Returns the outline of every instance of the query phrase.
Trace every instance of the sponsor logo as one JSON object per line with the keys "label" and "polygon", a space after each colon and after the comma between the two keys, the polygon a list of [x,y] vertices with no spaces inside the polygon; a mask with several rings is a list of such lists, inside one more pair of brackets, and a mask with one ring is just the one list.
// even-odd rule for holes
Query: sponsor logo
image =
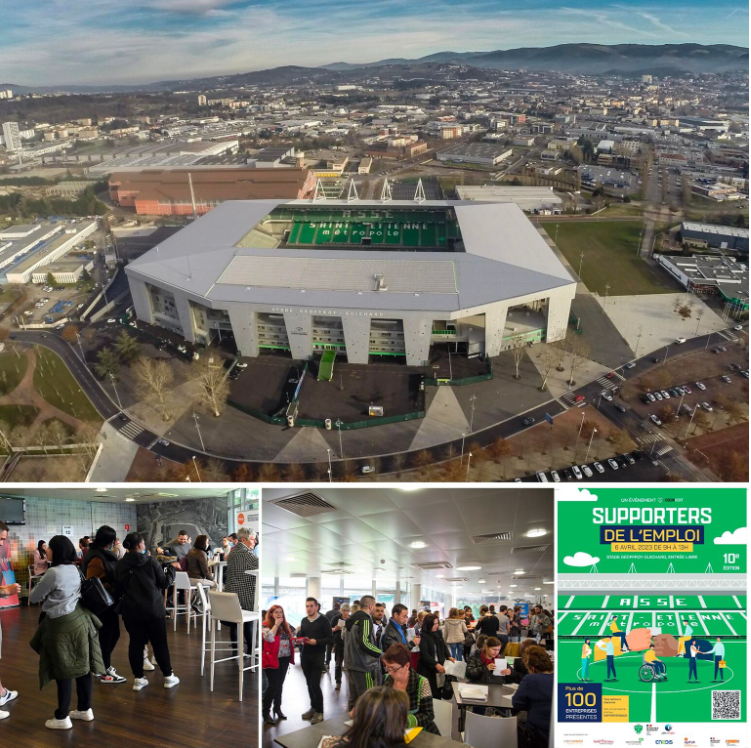
{"label": "sponsor logo", "polygon": [[710,746],[720,745],[721,744],[721,740],[713,737],[710,737]]}
{"label": "sponsor logo", "polygon": [[613,740],[603,739],[598,739],[594,740],[594,745],[613,745],[614,741]]}
{"label": "sponsor logo", "polygon": [[631,746],[642,746],[644,738],[640,738],[637,740],[629,740],[625,742],[626,745]]}
{"label": "sponsor logo", "polygon": [[664,740],[660,739],[656,740],[655,741],[655,745],[673,745],[673,740],[671,739]]}
{"label": "sponsor logo", "polygon": [[684,746],[688,746],[697,745],[696,741],[688,739],[689,738],[684,738]]}
{"label": "sponsor logo", "polygon": [[650,734],[659,732],[659,727],[655,725],[649,724],[647,724],[646,729],[646,734],[648,735]]}
{"label": "sponsor logo", "polygon": [[740,744],[740,740],[736,739],[726,739],[725,744],[728,745],[738,745]]}
{"label": "sponsor logo", "polygon": [[640,735],[643,730],[643,726],[639,724],[635,725],[634,726],[634,730],[638,736],[639,735]]}

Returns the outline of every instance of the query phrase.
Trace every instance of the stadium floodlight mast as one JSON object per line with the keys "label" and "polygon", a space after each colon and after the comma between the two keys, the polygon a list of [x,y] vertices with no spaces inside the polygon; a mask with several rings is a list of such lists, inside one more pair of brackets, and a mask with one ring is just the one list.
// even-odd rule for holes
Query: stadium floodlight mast
{"label": "stadium floodlight mast", "polygon": [[347,202],[351,202],[359,200],[359,194],[358,196],[356,185],[353,178],[350,180],[348,192]]}
{"label": "stadium floodlight mast", "polygon": [[387,202],[393,200],[392,193],[392,189],[388,177],[386,177],[383,186],[380,199],[383,202]]}
{"label": "stadium floodlight mast", "polygon": [[421,203],[425,201],[426,197],[421,177],[418,181],[414,196],[415,202]]}

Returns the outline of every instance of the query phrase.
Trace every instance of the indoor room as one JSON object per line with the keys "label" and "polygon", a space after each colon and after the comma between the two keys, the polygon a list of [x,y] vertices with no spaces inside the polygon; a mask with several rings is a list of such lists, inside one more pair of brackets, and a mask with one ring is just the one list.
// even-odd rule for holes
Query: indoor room
{"label": "indoor room", "polygon": [[[151,487],[108,487],[88,485],[73,488],[11,487],[0,494],[0,616],[2,639],[0,666],[0,721],[4,743],[20,747],[56,743],[71,745],[118,743],[135,747],[159,745],[204,746],[209,742],[257,744],[258,700],[258,648],[259,490],[229,486]],[[241,630],[243,645],[238,651],[237,640]]]}
{"label": "indoor room", "polygon": [[[315,488],[311,490],[264,489],[262,495],[263,542],[274,551],[263,556],[261,604],[264,611],[262,737],[264,748],[317,748],[322,738],[349,736],[388,723],[404,729],[417,748],[464,743],[479,748],[515,748],[522,745],[549,745],[554,653],[554,509],[551,489],[455,488]],[[407,691],[408,702],[394,704],[388,689]]]}

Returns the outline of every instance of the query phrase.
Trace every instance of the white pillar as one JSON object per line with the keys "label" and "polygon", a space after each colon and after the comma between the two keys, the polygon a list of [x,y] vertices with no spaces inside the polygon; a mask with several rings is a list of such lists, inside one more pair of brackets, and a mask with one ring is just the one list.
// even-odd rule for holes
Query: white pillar
{"label": "white pillar", "polygon": [[185,340],[191,343],[195,342],[194,328],[192,311],[188,297],[183,293],[179,292],[175,294],[175,305],[182,329],[182,333]]}
{"label": "white pillar", "polygon": [[485,354],[488,356],[496,356],[500,354],[503,348],[503,340],[508,308],[497,304],[485,313]]}
{"label": "white pillar", "polygon": [[129,275],[128,280],[136,316],[140,320],[148,324],[153,324],[154,322],[150,291],[144,281]]}
{"label": "white pillar", "polygon": [[308,577],[307,581],[307,585],[306,596],[316,598],[320,603],[321,587],[321,577]]}
{"label": "white pillar", "polygon": [[257,330],[257,312],[248,310],[242,304],[230,304],[227,309],[229,316],[237,348],[240,355],[247,357],[257,357],[259,353]]}
{"label": "white pillar", "polygon": [[372,578],[371,583],[371,593],[373,597],[377,600],[377,580]]}
{"label": "white pillar", "polygon": [[394,605],[401,603],[401,587],[399,582],[397,581],[395,585],[394,600]]}
{"label": "white pillar", "polygon": [[429,354],[431,339],[432,319],[409,317],[403,319],[403,325],[407,365],[412,366],[423,366],[429,359]]}
{"label": "white pillar", "polygon": [[564,287],[552,292],[548,300],[547,319],[547,328],[545,342],[551,343],[565,338],[567,330],[570,313],[571,303],[575,295],[575,284],[570,287]]}
{"label": "white pillar", "polygon": [[410,586],[410,614],[412,609],[417,609],[418,614],[420,610],[421,590],[421,584],[414,584]]}
{"label": "white pillar", "polygon": [[312,331],[312,315],[306,313],[292,312],[284,312],[284,319],[292,358],[299,360],[307,360],[311,358],[313,354]]}
{"label": "white pillar", "polygon": [[347,359],[348,363],[367,364],[369,359],[370,333],[370,317],[357,317],[342,315],[342,320],[343,330],[347,352]]}

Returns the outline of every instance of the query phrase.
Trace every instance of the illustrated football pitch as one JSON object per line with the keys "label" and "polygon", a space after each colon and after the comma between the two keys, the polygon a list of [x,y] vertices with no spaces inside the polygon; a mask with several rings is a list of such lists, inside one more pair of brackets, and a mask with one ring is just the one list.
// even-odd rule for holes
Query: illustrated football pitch
{"label": "illustrated football pitch", "polygon": [[[714,672],[714,662],[706,660],[697,661],[698,683],[688,683],[688,659],[681,657],[665,658],[667,680],[658,682],[646,683],[639,680],[638,672],[642,662],[642,653],[624,654],[615,658],[617,682],[605,683],[606,661],[590,662],[589,677],[592,683],[601,683],[603,695],[624,695],[629,697],[629,722],[651,723],[733,721],[734,720],[712,720],[713,691],[745,691],[747,649],[745,640],[725,641],[727,666],[724,675],[724,682],[712,683]],[[559,639],[557,666],[559,683],[577,683],[581,676],[581,639]],[[741,720],[746,720],[746,709],[745,698],[741,698]]]}

